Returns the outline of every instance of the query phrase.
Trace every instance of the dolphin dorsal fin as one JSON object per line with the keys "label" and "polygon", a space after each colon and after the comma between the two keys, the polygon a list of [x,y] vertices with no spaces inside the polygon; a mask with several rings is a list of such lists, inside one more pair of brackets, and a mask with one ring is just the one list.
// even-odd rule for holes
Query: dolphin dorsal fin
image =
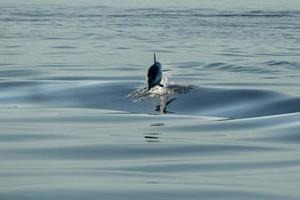
{"label": "dolphin dorsal fin", "polygon": [[156,56],[154,51],[154,65],[156,62]]}

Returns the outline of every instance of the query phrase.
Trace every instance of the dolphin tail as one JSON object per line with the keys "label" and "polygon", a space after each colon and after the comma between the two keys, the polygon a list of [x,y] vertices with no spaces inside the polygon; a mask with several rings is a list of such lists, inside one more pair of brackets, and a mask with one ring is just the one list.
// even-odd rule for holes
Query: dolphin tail
{"label": "dolphin tail", "polygon": [[156,56],[154,51],[154,65],[156,62]]}

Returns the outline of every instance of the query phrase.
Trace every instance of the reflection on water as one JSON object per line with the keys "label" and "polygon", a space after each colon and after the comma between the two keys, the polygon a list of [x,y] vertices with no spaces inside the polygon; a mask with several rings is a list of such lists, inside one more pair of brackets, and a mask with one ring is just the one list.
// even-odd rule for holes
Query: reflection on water
{"label": "reflection on water", "polygon": [[146,142],[150,143],[153,142],[159,142],[159,137],[157,137],[161,134],[154,132],[150,132],[152,133],[145,133],[145,136],[144,137]]}
{"label": "reflection on water", "polygon": [[177,98],[173,98],[169,100],[166,99],[168,99],[168,95],[164,94],[159,96],[159,100],[160,104],[156,106],[155,111],[157,111],[161,114],[171,113],[175,113],[171,111],[167,111],[167,106]]}
{"label": "reflection on water", "polygon": [[154,123],[150,124],[150,126],[165,126],[165,124],[163,123]]}
{"label": "reflection on water", "polygon": [[[164,125],[166,124],[161,122],[157,122],[155,123],[151,123],[150,126],[151,129],[149,130],[153,130],[153,129],[156,131],[144,133],[145,137],[144,135],[145,140],[147,143],[156,142],[160,142],[159,137],[160,134],[161,136],[161,132],[157,131],[159,130],[158,128],[166,126]],[[163,112],[162,114],[164,114]]]}

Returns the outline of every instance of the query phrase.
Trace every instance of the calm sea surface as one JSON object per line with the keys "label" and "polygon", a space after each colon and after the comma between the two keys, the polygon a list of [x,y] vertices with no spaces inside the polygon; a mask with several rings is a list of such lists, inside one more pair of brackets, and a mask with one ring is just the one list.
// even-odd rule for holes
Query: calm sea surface
{"label": "calm sea surface", "polygon": [[[209,0],[199,1],[157,1],[119,0],[87,1],[16,1],[0,0],[0,199],[44,200],[57,199],[126,199],[130,200],[153,199],[300,199],[300,2],[291,0],[259,1]],[[165,88],[152,93],[144,91],[146,71],[153,61],[154,50],[163,67]]]}

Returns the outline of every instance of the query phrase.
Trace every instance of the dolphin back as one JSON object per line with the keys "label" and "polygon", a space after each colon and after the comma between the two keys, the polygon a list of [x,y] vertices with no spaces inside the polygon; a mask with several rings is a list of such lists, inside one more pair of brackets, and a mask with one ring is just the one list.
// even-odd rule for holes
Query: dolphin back
{"label": "dolphin back", "polygon": [[159,62],[157,62],[151,66],[148,71],[147,75],[148,89],[150,89],[155,86],[160,84],[162,78],[162,74],[161,65]]}

